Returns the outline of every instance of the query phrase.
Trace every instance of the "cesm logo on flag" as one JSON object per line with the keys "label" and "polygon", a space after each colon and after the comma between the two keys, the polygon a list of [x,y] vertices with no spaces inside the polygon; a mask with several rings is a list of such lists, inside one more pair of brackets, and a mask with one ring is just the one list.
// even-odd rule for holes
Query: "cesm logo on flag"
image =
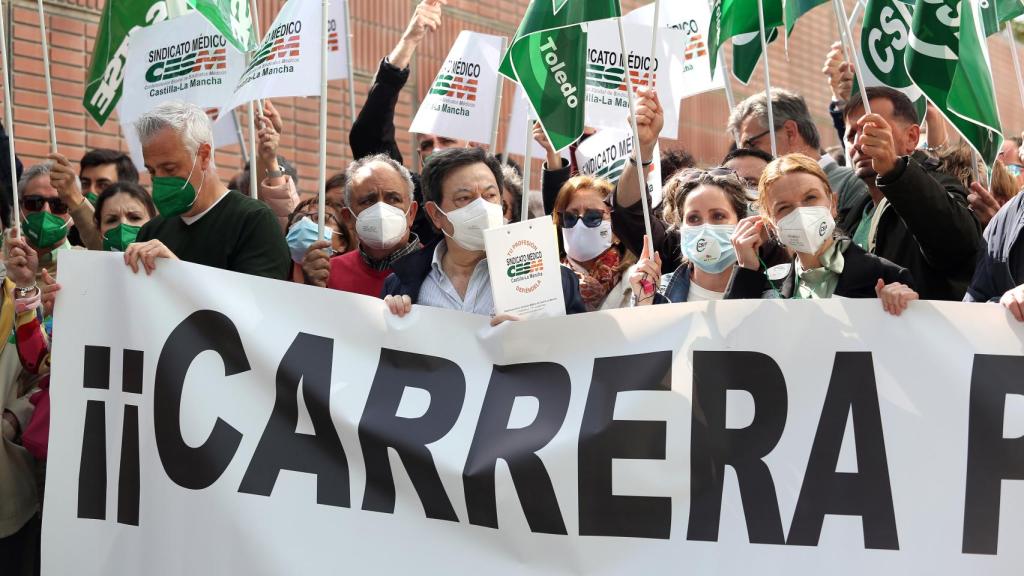
{"label": "cesm logo on flag", "polygon": [[339,33],[337,27],[337,20],[331,17],[328,21],[328,50],[331,52],[338,52],[340,49]]}
{"label": "cesm logo on flag", "polygon": [[280,25],[273,30],[271,34],[260,48],[247,68],[238,84],[239,88],[260,77],[295,72],[293,64],[299,60],[302,30],[302,20],[295,20]]}
{"label": "cesm logo on flag", "polygon": [[151,97],[159,96],[201,86],[214,86],[223,84],[227,71],[227,42],[223,35],[216,34],[203,34],[186,41],[151,50],[147,53],[149,66],[145,74],[146,85],[145,89]]}
{"label": "cesm logo on flag", "polygon": [[455,60],[447,63],[441,70],[429,90],[429,94],[442,97],[441,101],[432,105],[432,110],[446,114],[460,116],[470,116],[470,109],[475,108],[481,72],[481,67],[479,63],[463,60]]}
{"label": "cesm logo on flag", "polygon": [[626,59],[620,53],[608,50],[587,49],[587,101],[591,103],[628,108],[626,73],[626,66],[635,91],[645,87],[657,88],[658,59],[632,54]]}

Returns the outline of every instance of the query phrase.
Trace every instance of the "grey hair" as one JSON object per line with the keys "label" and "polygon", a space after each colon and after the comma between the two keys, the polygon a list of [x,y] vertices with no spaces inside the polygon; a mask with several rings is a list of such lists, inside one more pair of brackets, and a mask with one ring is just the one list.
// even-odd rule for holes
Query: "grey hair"
{"label": "grey hair", "polygon": [[414,199],[414,194],[415,186],[411,174],[407,168],[386,154],[373,154],[359,159],[349,164],[346,169],[345,173],[344,200],[346,206],[351,207],[351,198],[353,190],[353,180],[357,172],[366,167],[375,163],[381,163],[386,165],[397,173],[403,180],[407,189],[408,198],[411,203]]}
{"label": "grey hair", "polygon": [[194,104],[177,101],[168,101],[160,104],[142,115],[134,124],[140,143],[144,145],[165,128],[171,128],[181,139],[186,149],[194,156],[202,144],[209,144],[211,148],[211,158],[214,145],[213,138],[212,123],[210,119],[202,108]]}
{"label": "grey hair", "polygon": [[52,167],[52,162],[43,162],[32,166],[23,172],[21,177],[18,181],[18,191],[19,197],[23,196],[30,183],[35,179],[41,176],[47,176],[51,173]]}
{"label": "grey hair", "polygon": [[[793,92],[782,89],[772,89],[772,101],[774,126],[777,131],[781,129],[787,121],[791,120],[796,123],[799,134],[808,146],[816,150],[820,149],[820,135],[812,119],[805,101],[803,97]],[[746,119],[753,116],[764,126],[768,126],[768,113],[765,93],[759,92],[744,100],[733,109],[728,120],[727,131],[737,140],[741,133],[741,126]]]}

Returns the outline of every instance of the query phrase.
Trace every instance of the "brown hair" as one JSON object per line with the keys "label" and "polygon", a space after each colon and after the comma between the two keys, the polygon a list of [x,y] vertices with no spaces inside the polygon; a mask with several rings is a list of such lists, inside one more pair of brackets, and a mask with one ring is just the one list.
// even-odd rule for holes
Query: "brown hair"
{"label": "brown hair", "polygon": [[614,191],[614,185],[606,180],[587,175],[578,175],[569,179],[560,189],[553,206],[552,215],[556,226],[561,226],[561,215],[572,201],[576,194],[585,190],[594,190],[603,194],[603,200],[606,200]]}
{"label": "brown hair", "polygon": [[745,182],[734,172],[724,168],[708,170],[691,168],[681,170],[672,177],[663,191],[663,218],[669,225],[678,227],[683,225],[683,209],[687,196],[701,186],[714,186],[721,189],[736,215],[738,219],[743,219],[748,214],[748,205],[753,199],[749,197],[745,187]]}
{"label": "brown hair", "polygon": [[1014,197],[1018,193],[1019,189],[1016,178],[1007,170],[1004,164],[1001,160],[996,160],[993,166],[993,170],[991,178],[991,192],[1000,205],[1004,204]]}
{"label": "brown hair", "polygon": [[765,217],[770,217],[766,208],[769,191],[774,184],[783,177],[790,174],[801,173],[810,174],[820,180],[827,195],[831,198],[833,194],[828,178],[817,161],[803,154],[795,153],[780,157],[770,163],[763,172],[758,185],[759,195],[758,204],[761,215]]}

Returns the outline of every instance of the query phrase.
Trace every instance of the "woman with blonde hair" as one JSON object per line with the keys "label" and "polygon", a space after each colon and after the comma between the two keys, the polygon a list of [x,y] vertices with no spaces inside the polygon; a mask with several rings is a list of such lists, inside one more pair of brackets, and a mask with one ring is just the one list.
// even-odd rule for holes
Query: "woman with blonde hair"
{"label": "woman with blonde hair", "polygon": [[[913,281],[909,271],[877,256],[867,253],[844,235],[836,233],[835,219],[837,199],[816,160],[800,154],[791,154],[776,159],[766,167],[759,182],[759,214],[740,221],[732,238],[738,264],[726,292],[726,299],[760,298],[815,299],[837,297],[856,298],[879,298],[887,312],[898,316],[918,295],[911,287]],[[765,229],[777,236],[781,243],[797,253],[792,263],[763,270],[758,254]]]}

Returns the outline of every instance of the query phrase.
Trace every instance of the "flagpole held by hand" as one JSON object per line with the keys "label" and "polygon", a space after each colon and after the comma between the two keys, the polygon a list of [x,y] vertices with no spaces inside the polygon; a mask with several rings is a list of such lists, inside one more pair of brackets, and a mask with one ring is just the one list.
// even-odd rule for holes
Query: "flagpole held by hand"
{"label": "flagpole held by hand", "polygon": [[533,134],[534,121],[530,118],[529,110],[527,110],[526,119],[527,124],[526,129],[526,145],[523,169],[523,180],[521,206],[521,222],[526,222],[529,218],[529,202],[531,183],[532,154],[534,137]]}
{"label": "flagpole held by hand", "polygon": [[14,234],[16,238],[21,237],[20,214],[20,202],[18,196],[14,128],[11,98],[12,94],[10,82],[13,77],[10,73],[6,37],[6,29],[4,21],[2,5],[0,5],[0,61],[4,74],[4,109],[6,129],[9,139],[9,156],[11,180],[11,188],[13,199],[13,222],[15,230]]}
{"label": "flagpole held by hand", "polygon": [[345,46],[348,72],[347,85],[349,105],[350,123],[350,130],[356,119],[355,88],[355,74],[352,49],[352,30],[350,10],[350,0],[344,0],[345,36]]}
{"label": "flagpole held by hand", "polygon": [[37,2],[43,59],[44,77],[47,102],[50,142],[50,149],[51,153],[57,153],[57,141],[54,112],[50,65],[49,48],[48,43],[43,0],[37,0]]}
{"label": "flagpole held by hand", "polygon": [[769,58],[767,41],[765,35],[764,15],[763,0],[758,0],[758,13],[759,33],[762,50],[764,66],[765,80],[766,107],[767,109],[772,157],[777,156],[776,130],[775,132],[771,87]]}
{"label": "flagpole held by hand", "polygon": [[[489,154],[496,155],[496,151],[499,131],[501,106],[502,102],[504,81],[504,76],[498,73],[498,79],[494,103],[493,121],[492,128],[492,135],[489,144]],[[500,54],[505,54],[508,44],[508,38],[503,36],[501,38],[502,42]]]}
{"label": "flagpole held by hand", "polygon": [[1022,71],[1021,65],[1017,51],[1017,44],[1013,34],[1011,23],[1007,22],[1004,28],[1004,33],[1011,53],[1011,57],[1015,72],[1019,95],[1021,99],[1022,109],[1024,109],[1024,75]]}
{"label": "flagpole held by hand", "polygon": [[329,0],[322,0],[321,31],[320,101],[319,118],[319,169],[318,192],[318,239],[324,240],[326,199],[326,195],[327,131],[328,90],[328,40]]}
{"label": "flagpole held by hand", "polygon": [[[633,151],[635,155],[635,163],[639,184],[639,191],[643,213],[646,233],[648,237],[653,237],[651,223],[645,172],[640,147],[637,122],[634,90],[630,72],[627,67],[625,76],[627,96],[629,111],[629,118],[631,123],[633,144]],[[619,33],[621,54],[627,54],[622,18],[616,18]]]}
{"label": "flagpole held by hand", "polygon": [[862,100],[865,113],[868,114],[872,113],[867,95],[864,79],[866,78],[862,73],[860,55],[856,47],[853,43],[853,39],[850,25],[845,13],[845,9],[842,4],[842,0],[833,0],[833,6],[838,24],[840,28],[842,42],[849,59],[853,67]]}

